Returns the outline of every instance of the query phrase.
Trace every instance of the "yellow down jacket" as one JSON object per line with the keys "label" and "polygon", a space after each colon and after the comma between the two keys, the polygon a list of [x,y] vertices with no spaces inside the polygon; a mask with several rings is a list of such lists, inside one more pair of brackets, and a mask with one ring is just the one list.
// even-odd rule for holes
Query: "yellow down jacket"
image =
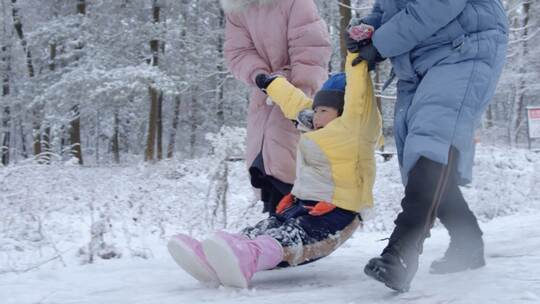
{"label": "yellow down jacket", "polygon": [[[356,212],[373,206],[373,195],[372,191],[376,173],[374,153],[381,136],[381,117],[373,95],[373,87],[365,61],[353,68],[351,64],[356,55],[348,53],[346,65],[346,79],[345,102],[343,114],[329,123],[324,128],[306,133],[301,136],[298,147],[296,169],[296,176],[292,193],[296,197],[304,200],[323,201],[330,202],[340,208]],[[298,113],[304,109],[312,107],[312,100],[285,79],[280,77],[270,84],[266,91],[272,100],[280,106],[285,116],[290,119],[296,119]]]}

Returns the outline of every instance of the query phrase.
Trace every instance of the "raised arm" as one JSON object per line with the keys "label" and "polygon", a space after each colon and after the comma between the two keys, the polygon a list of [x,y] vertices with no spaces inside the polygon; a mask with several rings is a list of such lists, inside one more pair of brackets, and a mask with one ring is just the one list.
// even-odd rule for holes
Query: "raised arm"
{"label": "raised arm", "polygon": [[409,1],[407,5],[387,22],[380,26],[375,32],[372,39],[375,46],[383,57],[394,57],[409,51],[452,21],[464,10],[466,5],[471,0],[417,0],[415,1]]}
{"label": "raised arm", "polygon": [[270,69],[268,65],[261,57],[258,53],[249,34],[245,28],[237,19],[234,14],[228,14],[226,17],[224,52],[227,65],[232,74],[238,79],[249,85],[255,85],[255,76],[262,73],[270,73]]}
{"label": "raised arm", "polygon": [[353,127],[360,126],[362,134],[378,139],[381,132],[381,119],[379,111],[374,100],[373,87],[370,75],[369,75],[367,62],[364,61],[353,67],[352,62],[357,55],[349,52],[346,61],[346,84],[344,109],[342,117],[344,123]]}
{"label": "raised arm", "polygon": [[273,101],[279,105],[286,118],[293,120],[296,119],[300,111],[307,109],[312,107],[312,99],[308,98],[302,91],[294,86],[281,76],[273,80],[266,90],[268,95],[270,96]]}

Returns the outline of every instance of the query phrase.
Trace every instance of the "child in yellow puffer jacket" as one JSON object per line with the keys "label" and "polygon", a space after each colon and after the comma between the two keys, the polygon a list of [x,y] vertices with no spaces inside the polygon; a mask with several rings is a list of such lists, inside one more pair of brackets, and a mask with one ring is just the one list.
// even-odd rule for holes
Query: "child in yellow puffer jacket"
{"label": "child in yellow puffer jacket", "polygon": [[226,286],[247,287],[255,272],[280,266],[284,267],[305,264],[327,256],[347,240],[361,223],[361,213],[373,206],[372,190],[375,177],[375,149],[381,137],[381,117],[374,100],[372,82],[365,62],[352,66],[354,54],[347,54],[346,72],[330,77],[312,100],[282,77],[271,77],[264,74],[257,76],[257,85],[266,92],[273,101],[278,104],[287,118],[294,120],[305,109],[314,109],[313,124],[314,130],[303,134],[300,139],[297,152],[296,177],[292,192],[281,200],[275,214],[251,227],[245,228],[239,235],[220,231],[202,243],[185,235],[174,236],[169,243],[169,249],[176,262],[195,278],[204,282],[218,282]]}
{"label": "child in yellow puffer jacket", "polygon": [[313,123],[314,131],[303,134],[300,139],[297,156],[297,172],[292,194],[296,199],[328,202],[337,207],[354,212],[360,212],[366,208],[372,207],[373,201],[372,191],[375,175],[374,151],[381,138],[381,117],[374,100],[372,82],[365,62],[353,67],[351,63],[355,54],[348,54],[345,74],[337,74],[329,78],[312,101],[282,77],[272,78],[263,75],[259,77],[258,84],[281,108],[287,118],[295,119],[302,110],[312,108],[314,112]]}

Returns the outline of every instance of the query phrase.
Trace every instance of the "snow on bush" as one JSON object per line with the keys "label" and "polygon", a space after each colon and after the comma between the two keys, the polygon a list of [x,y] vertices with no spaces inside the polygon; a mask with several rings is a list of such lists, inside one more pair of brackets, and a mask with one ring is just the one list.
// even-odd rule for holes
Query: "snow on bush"
{"label": "snow on bush", "polygon": [[[536,153],[522,149],[511,149],[507,147],[498,147],[478,145],[475,160],[475,165],[473,173],[473,183],[461,188],[463,193],[473,212],[478,216],[481,221],[486,221],[492,218],[540,208],[540,153]],[[365,225],[366,229],[373,230],[388,230],[393,228],[393,221],[401,209],[400,202],[404,191],[398,171],[398,163],[395,156],[389,163],[378,159],[377,175],[374,192],[376,217]]]}
{"label": "snow on bush", "polygon": [[[245,134],[244,129],[224,128],[219,133],[206,136],[214,151],[210,155],[190,160],[168,160],[152,165],[141,164],[128,166],[82,167],[59,163],[44,165],[29,163],[0,168],[0,272],[22,272],[45,264],[62,265],[78,263],[91,263],[105,259],[137,257],[151,258],[162,252],[167,238],[180,231],[199,237],[219,228],[236,231],[265,217],[250,185],[245,165],[242,159]],[[474,182],[463,191],[474,212],[484,221],[499,216],[536,209],[540,206],[539,184],[540,154],[523,150],[478,146]],[[366,222],[364,229],[389,231],[393,226],[393,221],[400,208],[400,202],[403,190],[398,171],[397,159],[386,162],[379,158],[375,192],[375,216]]]}

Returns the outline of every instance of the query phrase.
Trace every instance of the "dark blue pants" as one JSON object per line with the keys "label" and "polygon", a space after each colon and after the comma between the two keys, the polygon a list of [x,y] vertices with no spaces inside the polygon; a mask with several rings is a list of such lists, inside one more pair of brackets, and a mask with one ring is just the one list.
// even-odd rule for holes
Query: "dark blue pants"
{"label": "dark blue pants", "polygon": [[264,167],[264,161],[260,152],[249,168],[251,183],[254,188],[260,189],[261,193],[261,200],[263,203],[263,213],[268,212],[270,216],[274,216],[276,208],[279,202],[283,197],[291,192],[293,185],[280,181],[272,176],[266,175]]}
{"label": "dark blue pants", "polygon": [[312,206],[317,202],[297,200],[294,205],[284,211],[283,214],[270,216],[269,218],[261,221],[252,227],[245,228],[242,233],[252,239],[260,235],[269,235],[278,241],[282,246],[284,250],[284,260],[279,266],[284,267],[305,264],[316,260],[328,255],[336,249],[351,236],[360,223],[360,218],[358,213],[339,208],[337,208],[326,214],[319,216],[315,216],[309,215],[308,210],[303,207],[307,205]]}
{"label": "dark blue pants", "polygon": [[395,221],[396,226],[390,238],[388,249],[398,242],[405,244],[397,247],[410,247],[411,254],[415,255],[414,251],[422,251],[424,239],[428,236],[437,216],[448,230],[452,240],[462,243],[477,243],[481,240],[482,234],[476,218],[468,206],[458,186],[459,176],[457,172],[457,160],[459,156],[459,151],[451,146],[448,158],[448,164],[444,165],[423,157],[422,156],[411,171],[405,191],[405,197],[402,201],[402,211]]}

